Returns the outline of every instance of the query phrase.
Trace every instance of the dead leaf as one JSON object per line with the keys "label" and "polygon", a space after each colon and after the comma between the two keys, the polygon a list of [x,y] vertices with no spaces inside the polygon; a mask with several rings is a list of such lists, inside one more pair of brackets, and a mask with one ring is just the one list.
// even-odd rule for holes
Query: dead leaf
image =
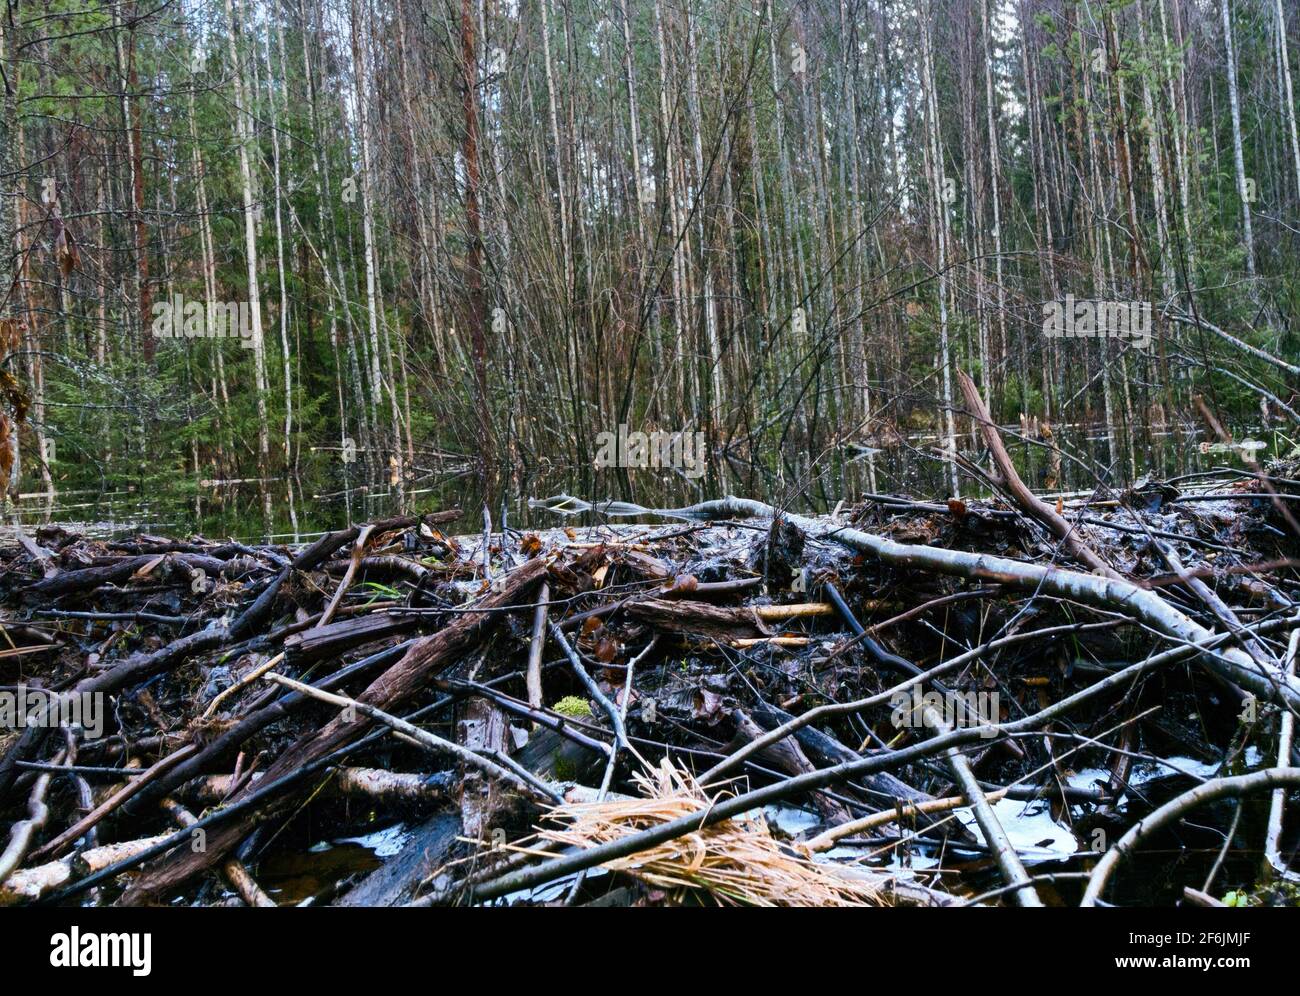
{"label": "dead leaf", "polygon": [[66,227],[61,226],[54,245],[55,254],[61,274],[66,279],[79,264],[79,254],[75,240]]}
{"label": "dead leaf", "polygon": [[715,718],[721,713],[724,702],[723,697],[705,688],[700,688],[695,691],[694,700],[692,704],[692,718],[698,720]]}
{"label": "dead leaf", "polygon": [[694,575],[688,574],[682,574],[675,577],[669,585],[664,589],[666,593],[687,594],[696,591],[698,587],[698,580]]}

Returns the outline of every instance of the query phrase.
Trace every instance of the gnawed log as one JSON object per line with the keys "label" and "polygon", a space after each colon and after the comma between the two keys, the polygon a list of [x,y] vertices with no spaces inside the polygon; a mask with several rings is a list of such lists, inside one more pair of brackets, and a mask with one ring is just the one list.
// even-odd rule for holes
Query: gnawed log
{"label": "gnawed log", "polygon": [[[489,835],[495,823],[497,811],[507,802],[501,795],[503,787],[480,771],[468,770],[462,782],[460,794],[461,822],[465,836],[481,840]],[[490,702],[481,698],[473,698],[468,703],[457,730],[459,742],[469,750],[491,756],[508,750],[510,739],[509,725],[506,716]]]}

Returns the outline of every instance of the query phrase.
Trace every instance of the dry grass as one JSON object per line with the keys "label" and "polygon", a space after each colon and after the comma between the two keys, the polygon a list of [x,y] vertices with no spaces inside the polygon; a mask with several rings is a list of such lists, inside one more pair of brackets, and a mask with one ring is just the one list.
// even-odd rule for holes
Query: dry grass
{"label": "dry grass", "polygon": [[[702,891],[720,904],[765,906],[876,906],[886,902],[885,879],[816,862],[789,852],[773,837],[762,815],[754,814],[729,819],[602,866],[629,874],[651,885],[680,895],[687,890]],[[690,814],[704,814],[713,803],[688,773],[676,769],[666,758],[660,767],[636,777],[644,797],[561,804],[548,815],[562,826],[540,830],[540,837],[587,849]]]}

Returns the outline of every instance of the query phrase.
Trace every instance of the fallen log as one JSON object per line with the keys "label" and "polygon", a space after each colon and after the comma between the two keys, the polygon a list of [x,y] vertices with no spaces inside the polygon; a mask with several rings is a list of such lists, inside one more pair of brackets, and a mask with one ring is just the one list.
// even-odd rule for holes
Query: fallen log
{"label": "fallen log", "polygon": [[[326,561],[340,548],[356,541],[368,524],[357,524],[324,535],[302,550],[293,560],[292,565],[296,570],[304,571],[313,569]],[[392,531],[420,525],[432,526],[453,521],[460,518],[462,513],[458,508],[415,516],[397,516],[369,524],[373,534],[377,536]]]}
{"label": "fallen log", "polygon": [[288,636],[284,642],[286,658],[291,666],[301,667],[322,659],[337,657],[352,649],[384,639],[409,633],[419,625],[420,617],[377,612],[366,615],[344,619]]}
{"label": "fallen log", "polygon": [[626,610],[627,614],[660,630],[682,636],[725,641],[771,635],[771,631],[760,619],[755,609],[734,609],[715,606],[708,603],[683,600],[673,601],[648,598],[628,603]]}
{"label": "fallen log", "polygon": [[[347,766],[337,769],[325,789],[326,794],[370,800],[377,805],[405,804],[410,805],[428,805],[444,801],[447,797],[445,781],[438,775],[394,771],[378,768]],[[207,775],[183,787],[187,797],[199,805],[208,806],[220,804],[239,786],[235,775]],[[264,777],[260,772],[253,776],[252,785],[258,782]]]}
{"label": "fallen log", "polygon": [[135,854],[141,853],[169,839],[169,835],[162,835],[137,840],[101,845],[68,857],[17,871],[0,883],[0,907],[19,905],[40,899],[77,878],[95,874]]}
{"label": "fallen log", "polygon": [[[278,905],[261,888],[241,861],[233,857],[228,857],[221,865],[221,874],[248,907],[273,908]],[[191,828],[198,822],[196,817],[176,800],[165,799],[161,806],[181,828]]]}

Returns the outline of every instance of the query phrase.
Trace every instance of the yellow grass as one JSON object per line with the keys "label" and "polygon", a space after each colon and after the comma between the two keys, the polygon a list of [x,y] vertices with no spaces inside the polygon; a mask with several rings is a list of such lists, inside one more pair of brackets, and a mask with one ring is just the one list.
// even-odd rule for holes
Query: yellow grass
{"label": "yellow grass", "polygon": [[[605,865],[680,896],[687,890],[699,890],[720,904],[767,906],[873,906],[885,903],[884,878],[816,862],[793,853],[774,838],[761,814],[736,816]],[[540,830],[541,838],[583,848],[593,847],[684,816],[706,813],[712,802],[688,773],[677,770],[666,757],[661,766],[637,777],[643,798],[621,797],[600,802],[565,803],[554,808],[548,816],[561,826]]]}

